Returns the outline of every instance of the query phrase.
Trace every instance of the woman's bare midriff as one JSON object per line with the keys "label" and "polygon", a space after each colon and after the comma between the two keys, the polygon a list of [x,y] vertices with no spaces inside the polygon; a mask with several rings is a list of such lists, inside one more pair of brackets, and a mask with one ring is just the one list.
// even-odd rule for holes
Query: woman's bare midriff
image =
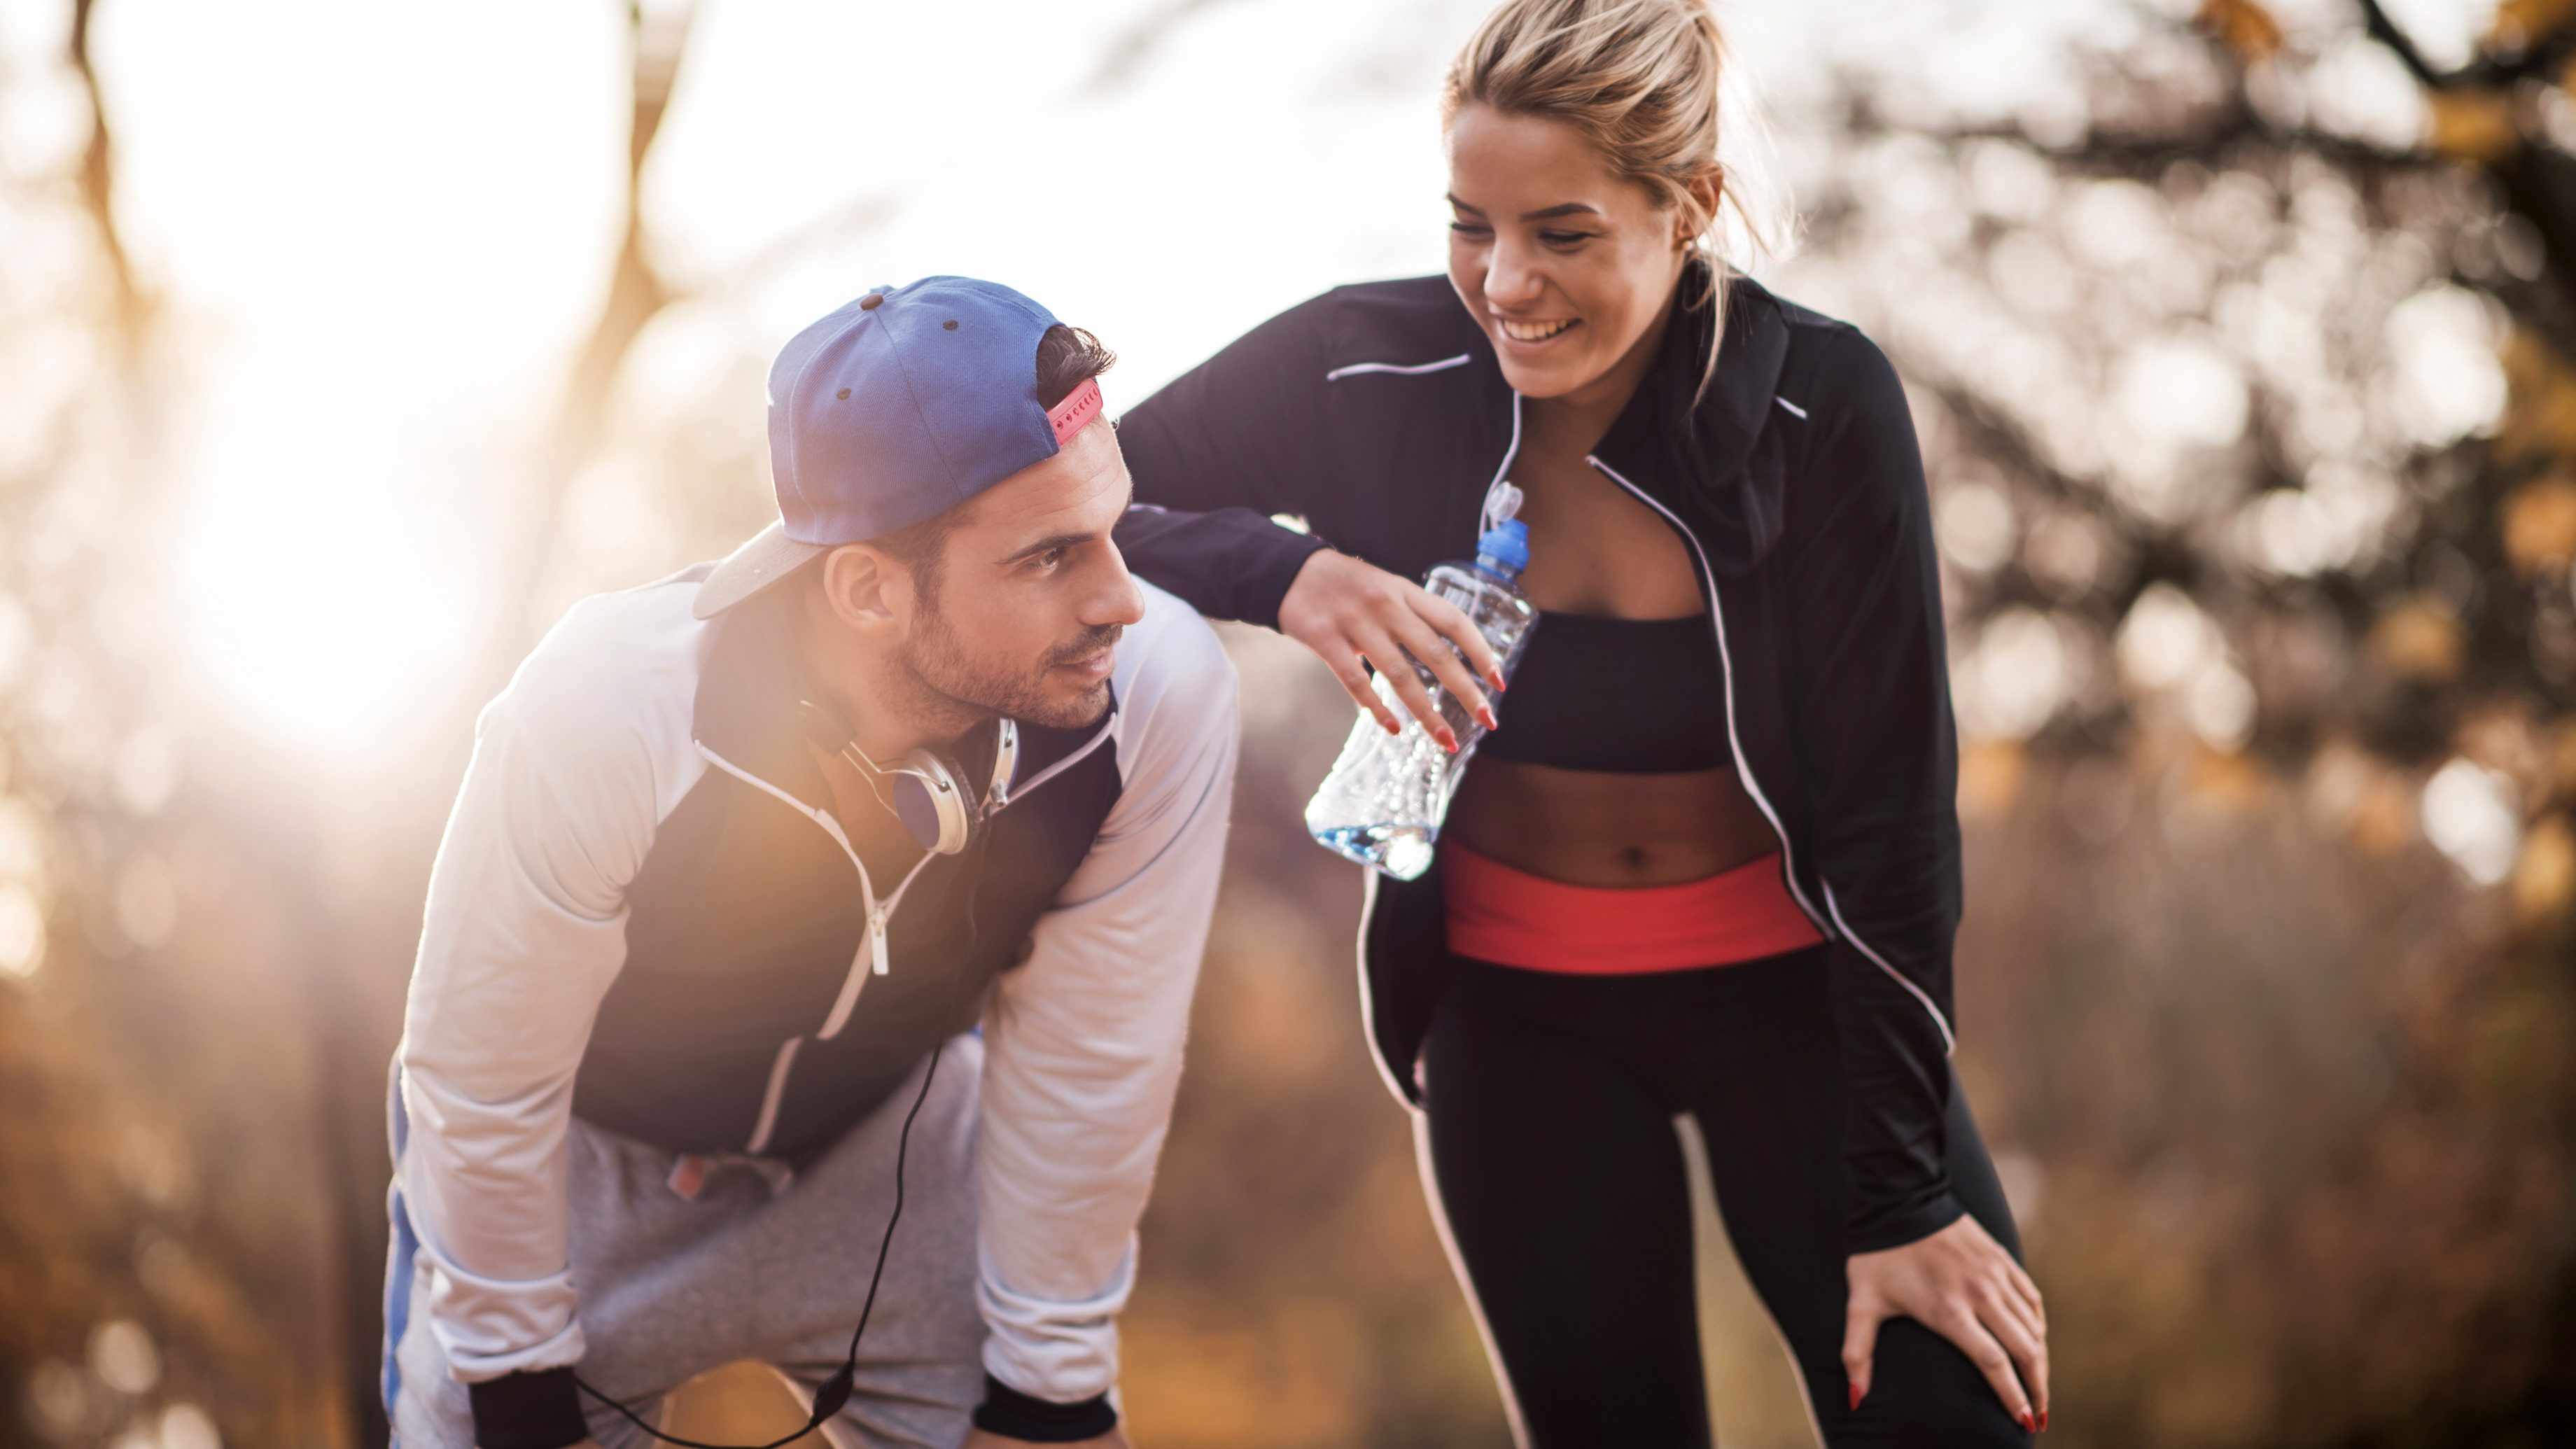
{"label": "woman's bare midriff", "polygon": [[1730,767],[1684,773],[1638,774],[1583,771],[1482,757],[1472,760],[1441,834],[1503,864],[1551,880],[1586,887],[1629,888],[1679,884],[1712,877],[1777,851],[1778,841]]}

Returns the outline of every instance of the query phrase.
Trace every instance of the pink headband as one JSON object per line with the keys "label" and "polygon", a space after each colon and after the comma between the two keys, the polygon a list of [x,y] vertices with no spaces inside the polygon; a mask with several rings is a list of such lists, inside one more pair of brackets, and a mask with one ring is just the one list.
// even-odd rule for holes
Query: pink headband
{"label": "pink headband", "polygon": [[1047,413],[1059,448],[1102,413],[1104,404],[1096,378],[1087,378]]}

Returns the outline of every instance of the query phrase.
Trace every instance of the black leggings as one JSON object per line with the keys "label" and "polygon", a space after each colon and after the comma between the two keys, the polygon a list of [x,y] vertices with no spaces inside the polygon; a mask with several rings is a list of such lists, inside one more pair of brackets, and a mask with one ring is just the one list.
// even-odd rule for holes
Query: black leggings
{"label": "black leggings", "polygon": [[[1423,1053],[1428,1155],[1457,1255],[1487,1325],[1530,1449],[1655,1449],[1711,1443],[1696,1318],[1690,1211],[1676,1115],[1697,1118],[1726,1227],[1746,1274],[1791,1347],[1813,1410],[1832,1447],[2028,1445],[1968,1357],[1913,1319],[1891,1320],[1879,1330],[1870,1398],[1853,1412],[1840,1359],[1845,1303],[1837,1050],[1822,950],[1817,948],[1733,966],[1625,977],[1577,977],[1465,962],[1435,1016]],[[2016,1257],[2019,1242],[1993,1168],[1954,1081],[1947,1127],[1948,1167],[1958,1199]]]}

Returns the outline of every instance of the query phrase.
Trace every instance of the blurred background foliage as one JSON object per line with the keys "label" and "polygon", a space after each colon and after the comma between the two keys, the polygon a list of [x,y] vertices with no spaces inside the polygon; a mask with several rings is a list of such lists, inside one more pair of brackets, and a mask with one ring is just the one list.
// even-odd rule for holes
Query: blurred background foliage
{"label": "blurred background foliage", "polygon": [[[1909,378],[1932,481],[1952,625],[1971,902],[1960,951],[1961,1059],[2051,1301],[2060,1439],[2088,1445],[2533,1445],[2576,1441],[2576,938],[2576,7],[2565,0],[2237,0],[1906,5],[1845,0],[1797,21],[1746,3],[1722,11],[1775,93],[1773,171],[1800,203],[1805,244],[1761,271],[1782,292],[1870,329]],[[320,399],[368,356],[262,360],[196,292],[199,258],[243,238],[172,219],[173,161],[147,186],[129,176],[131,132],[172,133],[144,83],[301,44],[303,67],[333,65],[327,10],[194,32],[143,0],[4,0],[0,21],[0,1444],[182,1449],[382,1442],[373,1395],[385,1169],[379,1106],[427,864],[477,707],[563,602],[719,552],[766,513],[758,376],[792,326],[868,283],[935,267],[1009,275],[1129,351],[1127,398],[1328,281],[1438,265],[1429,85],[1481,5],[1171,0],[1114,8],[1008,77],[874,133],[933,161],[883,178],[859,161],[751,242],[728,246],[711,220],[741,206],[705,177],[760,155],[726,105],[807,49],[885,56],[971,22],[888,11],[826,41],[731,6],[602,7],[572,99],[584,224],[539,226],[539,195],[476,174],[408,176],[369,143],[297,178],[315,219],[417,192],[401,223],[499,277],[552,246],[591,280],[535,293],[527,335],[465,348],[518,402],[494,414],[388,382],[350,427],[419,455],[407,473],[332,454],[297,424],[234,451],[240,497],[299,467],[325,484],[229,530],[204,526],[201,459],[248,398]],[[1294,826],[1347,718],[1337,692],[1292,646],[1234,629],[1248,731],[1234,855],[1130,1330],[1128,1405],[1147,1445],[1498,1445],[1505,1437],[1481,1354],[1422,1208],[1405,1122],[1366,1061],[1350,964],[1359,883]],[[1760,1311],[1712,1251],[1705,1345],[1730,1445],[1811,1443]],[[1058,196],[1054,226],[1017,230],[996,148],[1025,151],[1030,116],[1099,137],[1105,197]],[[320,315],[393,305],[396,344],[434,331],[422,278],[359,259],[310,283]],[[725,1372],[687,1396],[682,1432],[757,1435],[781,1407],[759,1374]],[[417,588],[419,557],[471,565],[472,590],[405,615],[364,606]],[[336,496],[381,472],[451,511],[349,513]],[[484,77],[405,93],[437,125],[464,127]],[[218,201],[255,251],[288,234],[257,192]],[[337,650],[223,654],[241,632]],[[309,733],[240,703],[291,696]],[[1106,245],[1143,271],[1076,275]],[[462,196],[481,207],[447,233],[431,214]]]}

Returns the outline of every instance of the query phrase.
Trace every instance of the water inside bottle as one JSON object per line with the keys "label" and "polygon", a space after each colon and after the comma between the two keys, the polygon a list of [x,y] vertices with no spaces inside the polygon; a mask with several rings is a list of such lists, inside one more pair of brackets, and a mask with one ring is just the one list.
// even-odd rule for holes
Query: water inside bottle
{"label": "water inside bottle", "polygon": [[1358,863],[1375,867],[1400,880],[1415,880],[1426,870],[1434,854],[1434,832],[1416,825],[1382,825],[1330,827],[1313,833],[1317,842]]}

